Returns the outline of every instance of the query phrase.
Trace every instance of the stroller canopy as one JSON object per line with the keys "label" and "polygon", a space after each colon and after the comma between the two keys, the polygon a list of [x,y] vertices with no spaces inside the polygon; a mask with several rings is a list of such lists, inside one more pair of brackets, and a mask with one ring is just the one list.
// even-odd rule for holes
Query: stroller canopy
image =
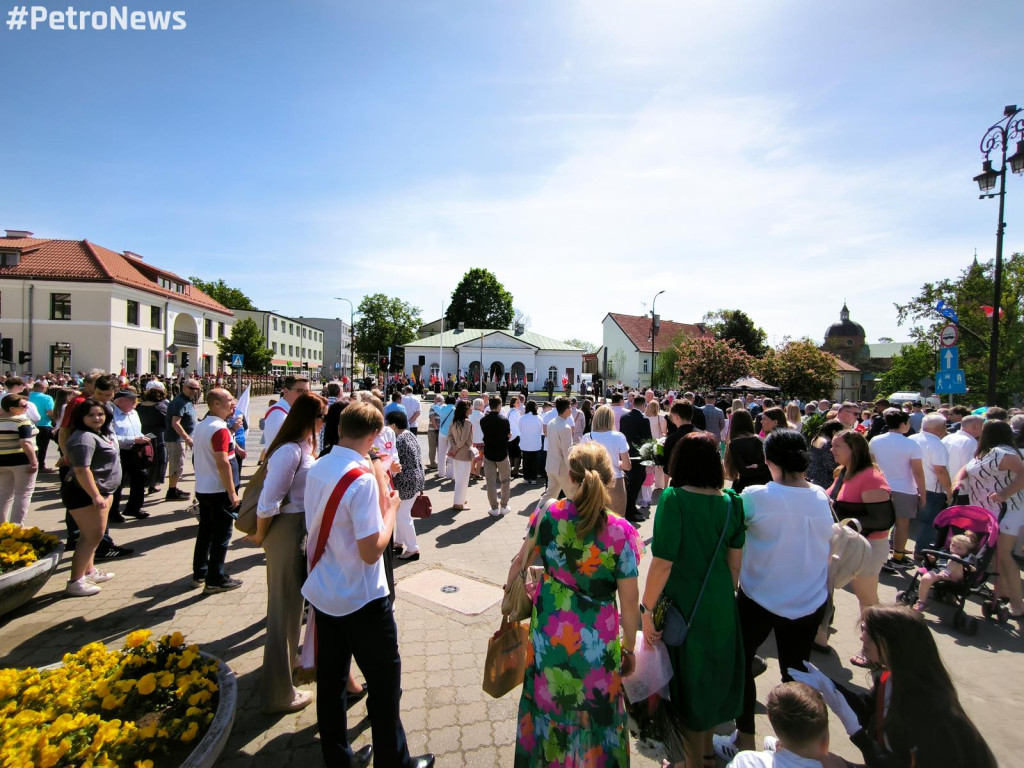
{"label": "stroller canopy", "polygon": [[998,537],[998,522],[996,517],[990,510],[977,506],[962,505],[947,508],[936,517],[934,524],[936,528],[950,526],[973,531],[981,537],[984,544],[990,548],[995,547]]}

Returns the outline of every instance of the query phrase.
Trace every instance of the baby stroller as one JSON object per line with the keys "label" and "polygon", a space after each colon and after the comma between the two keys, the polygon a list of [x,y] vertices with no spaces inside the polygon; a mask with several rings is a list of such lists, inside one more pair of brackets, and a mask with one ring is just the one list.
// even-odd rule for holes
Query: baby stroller
{"label": "baby stroller", "polygon": [[[967,616],[964,609],[967,598],[973,593],[985,598],[983,612],[987,618],[998,612],[1008,610],[999,606],[986,582],[991,573],[990,567],[998,538],[998,521],[993,513],[981,507],[964,505],[950,507],[941,512],[935,519],[936,536],[935,541],[941,544],[941,549],[925,549],[923,554],[935,556],[939,566],[950,560],[964,565],[964,579],[958,582],[938,581],[933,585],[932,594],[936,600],[955,605],[956,609],[948,621],[955,629],[964,631],[971,636],[977,633],[979,623],[976,618]],[[950,553],[949,548],[952,537],[969,531],[975,533],[979,540],[977,548],[969,558],[962,559]],[[912,582],[906,590],[898,592],[896,598],[898,602],[910,605],[917,601],[920,578],[928,569],[922,568],[915,572]]]}

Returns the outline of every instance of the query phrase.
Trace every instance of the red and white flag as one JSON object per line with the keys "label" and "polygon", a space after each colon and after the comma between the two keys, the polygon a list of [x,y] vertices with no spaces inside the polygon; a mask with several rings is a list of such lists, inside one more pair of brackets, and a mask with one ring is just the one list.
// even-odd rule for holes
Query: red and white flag
{"label": "red and white flag", "polygon": [[[987,319],[992,319],[995,310],[992,306],[988,305],[981,305],[981,309],[983,310],[985,314]],[[1000,319],[1005,318],[1005,313],[1001,307],[999,313]]]}

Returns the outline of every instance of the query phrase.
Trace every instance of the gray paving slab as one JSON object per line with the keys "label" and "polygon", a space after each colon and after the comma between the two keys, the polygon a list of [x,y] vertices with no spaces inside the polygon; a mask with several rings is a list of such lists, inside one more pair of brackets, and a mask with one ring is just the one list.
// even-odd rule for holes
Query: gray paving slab
{"label": "gray paving slab", "polygon": [[[186,504],[165,502],[161,497],[148,499],[150,518],[113,527],[117,543],[135,547],[140,555],[110,566],[119,575],[96,598],[68,599],[61,595],[70,564],[67,560],[32,603],[0,620],[0,666],[42,665],[59,659],[63,653],[97,639],[117,646],[132,629],[150,628],[159,633],[178,630],[230,664],[239,679],[239,707],[232,735],[219,764],[226,766],[308,766],[320,764],[314,707],[293,715],[271,717],[260,713],[258,688],[265,622],[266,588],[263,552],[235,539],[228,556],[228,570],[245,583],[238,591],[205,597],[190,585],[190,564],[197,520],[185,511]],[[413,752],[435,751],[439,766],[511,766],[520,688],[500,699],[492,699],[480,689],[488,637],[501,621],[498,605],[469,616],[400,588],[396,611],[403,665],[403,719]],[[491,519],[482,482],[470,485],[468,510],[451,511],[452,483],[427,472],[427,487],[436,513],[427,521],[416,521],[422,559],[396,566],[398,584],[429,569],[443,569],[483,584],[499,588],[524,535],[527,518],[539,498],[541,489],[513,481],[511,515]],[[1024,707],[1024,646],[1019,625],[983,622],[977,637],[967,637],[941,623],[944,605],[927,614],[941,652],[956,682],[964,706],[989,741],[1003,766],[1018,765],[1016,754],[1024,744],[1018,723]],[[847,662],[859,648],[856,599],[847,592],[838,593],[833,655],[815,654],[814,662],[835,678],[866,686],[867,675]],[[56,475],[41,477],[28,522],[63,536],[63,510],[56,492]],[[365,700],[353,706],[349,722],[356,747],[370,742]],[[780,678],[770,639],[761,652],[770,659],[769,670],[758,681],[759,701]],[[836,722],[832,722],[832,750],[852,761],[859,756]],[[633,766],[658,766],[663,755],[657,747],[634,751]],[[886,576],[881,587],[882,600],[892,601],[904,578]],[[757,716],[758,736],[771,733],[761,704]],[[653,522],[642,524],[641,533],[649,542]],[[256,398],[251,413],[266,407],[266,398]],[[250,447],[259,444],[257,429],[250,433]],[[643,558],[640,577],[645,578],[650,559]],[[973,603],[968,613],[980,617],[980,605]],[[181,487],[192,490],[192,476],[188,474]],[[249,459],[244,475],[251,473],[256,460]],[[426,460],[426,434],[420,437]]]}

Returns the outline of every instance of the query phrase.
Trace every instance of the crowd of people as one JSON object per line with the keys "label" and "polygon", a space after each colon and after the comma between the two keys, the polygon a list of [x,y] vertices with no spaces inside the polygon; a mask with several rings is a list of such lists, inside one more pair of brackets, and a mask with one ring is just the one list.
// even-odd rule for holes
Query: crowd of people
{"label": "crowd of people", "polygon": [[[963,579],[963,570],[945,565],[923,578],[920,599],[910,607],[879,606],[879,574],[933,566],[934,520],[945,507],[962,502],[982,507],[999,516],[998,589],[1014,619],[1024,616],[1024,599],[1014,552],[1024,521],[1023,413],[873,404],[785,403],[750,396],[730,401],[691,393],[623,391],[536,401],[517,393],[472,399],[467,392],[418,396],[411,385],[395,388],[386,404],[379,390],[348,393],[334,381],[315,394],[305,376],[288,376],[263,418],[255,531],[247,540],[265,550],[268,601],[260,702],[267,713],[295,712],[314,700],[293,682],[305,601],[310,607],[303,653],[330,647],[307,664],[315,667],[321,748],[327,764],[431,767],[433,755],[410,756],[400,716],[401,666],[394,615],[394,559],[420,559],[412,508],[426,487],[425,472],[435,471],[454,513],[466,511],[470,482],[484,481],[491,518],[509,514],[511,482],[543,486],[508,578],[539,561],[544,572],[534,600],[526,672],[517,721],[516,765],[629,765],[629,739],[622,679],[632,674],[639,642],[647,653],[662,647],[674,672],[662,703],[678,739],[668,740],[670,765],[715,765],[716,756],[737,765],[844,765],[828,749],[828,712],[838,718],[869,766],[996,765],[991,752],[961,706],[923,617],[929,590],[937,581]],[[239,588],[225,561],[240,500],[245,421],[231,392],[184,378],[172,398],[160,379],[135,383],[99,371],[60,387],[8,378],[0,405],[0,499],[4,518],[24,524],[37,472],[59,471],[72,560],[68,595],[94,596],[113,575],[96,564],[133,554],[112,541],[110,524],[147,517],[147,494],[177,503],[192,499],[180,486],[188,450],[192,452],[198,520],[191,583],[210,595]],[[810,662],[812,651],[828,653],[833,597],[827,577],[835,507],[887,521],[863,531],[872,553],[850,583],[862,613],[862,651],[849,661],[871,671],[873,692],[864,700],[828,679]],[[783,685],[767,693],[768,717],[778,737],[767,752],[754,752],[759,646],[774,633]],[[348,741],[346,707],[366,695],[373,743],[355,752]],[[641,585],[638,565],[647,552],[637,530],[655,507],[649,573]],[[957,556],[968,557],[977,540],[957,539]],[[735,721],[731,737],[712,735],[719,724]],[[52,469],[44,463],[52,440],[60,457]],[[195,405],[204,396],[208,415],[198,420]],[[426,423],[425,458],[418,437],[421,420]],[[357,683],[353,660],[367,681]]]}

